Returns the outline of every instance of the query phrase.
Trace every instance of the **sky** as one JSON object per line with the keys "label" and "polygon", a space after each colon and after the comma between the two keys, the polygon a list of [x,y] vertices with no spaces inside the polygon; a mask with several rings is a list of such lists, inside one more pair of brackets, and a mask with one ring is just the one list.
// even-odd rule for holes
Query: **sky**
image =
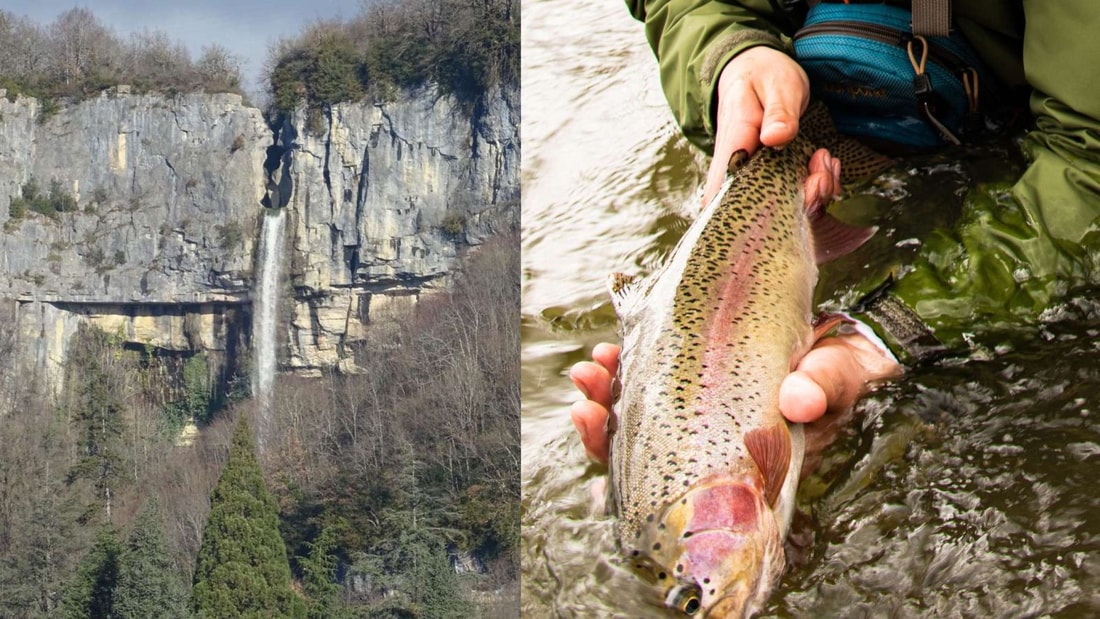
{"label": "sky", "polygon": [[259,79],[269,44],[280,38],[298,35],[306,25],[322,19],[351,17],[358,14],[363,0],[191,0],[187,2],[155,0],[88,0],[84,2],[63,2],[52,0],[3,0],[0,7],[11,13],[28,17],[42,25],[48,25],[62,12],[78,6],[91,10],[102,23],[124,39],[132,33],[148,30],[162,30],[172,39],[182,41],[188,48],[193,60],[197,60],[204,46],[218,43],[241,58],[246,91],[254,95],[261,89]]}

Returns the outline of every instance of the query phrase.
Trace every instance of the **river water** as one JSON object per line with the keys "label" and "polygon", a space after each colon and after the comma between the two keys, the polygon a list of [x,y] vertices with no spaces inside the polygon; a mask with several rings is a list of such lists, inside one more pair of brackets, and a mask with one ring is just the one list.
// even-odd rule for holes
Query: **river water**
{"label": "river water", "polygon": [[[1087,294],[1057,307],[1044,323],[994,351],[919,368],[864,400],[822,455],[822,466],[801,485],[798,532],[811,542],[776,589],[762,615],[777,617],[1100,617],[1100,310]],[[567,414],[577,396],[565,373],[598,342],[616,340],[616,323],[603,286],[610,271],[647,273],[669,253],[694,211],[703,162],[677,133],[661,94],[652,57],[640,27],[619,2],[570,3],[523,1],[523,448],[523,616],[528,617],[661,617],[639,581],[619,566],[610,517],[591,512],[588,487],[605,472],[586,461]],[[965,199],[993,199],[1021,169],[1009,147],[917,159],[853,193],[837,207],[849,221],[880,224],[880,233],[862,250],[825,269],[819,293],[824,306],[852,301],[851,282],[885,276],[887,259],[916,250],[920,236],[953,220]]]}

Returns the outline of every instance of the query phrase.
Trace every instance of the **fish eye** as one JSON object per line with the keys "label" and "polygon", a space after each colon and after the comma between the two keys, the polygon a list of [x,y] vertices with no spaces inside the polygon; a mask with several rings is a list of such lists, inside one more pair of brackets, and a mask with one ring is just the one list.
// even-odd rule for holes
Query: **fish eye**
{"label": "fish eye", "polygon": [[688,586],[681,589],[675,596],[673,603],[673,607],[686,615],[691,616],[699,612],[701,608],[701,591],[696,587],[692,586]]}

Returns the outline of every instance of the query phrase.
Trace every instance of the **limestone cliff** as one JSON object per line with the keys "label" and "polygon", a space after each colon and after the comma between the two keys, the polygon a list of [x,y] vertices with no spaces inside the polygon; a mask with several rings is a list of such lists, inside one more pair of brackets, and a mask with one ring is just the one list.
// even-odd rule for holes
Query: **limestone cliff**
{"label": "limestone cliff", "polygon": [[[48,114],[33,97],[0,98],[0,295],[13,305],[24,344],[42,368],[57,368],[70,334],[81,319],[96,322],[136,344],[178,351],[233,351],[247,345],[259,225],[265,205],[288,209],[287,241],[290,290],[283,366],[308,371],[337,364],[390,300],[406,302],[434,286],[454,267],[457,254],[499,228],[515,228],[518,217],[519,172],[518,93],[509,90],[491,95],[472,113],[429,90],[382,104],[343,104],[313,119],[305,110],[284,119],[273,133],[260,112],[234,95],[132,95],[122,88]],[[27,193],[67,195],[62,212],[27,207]]]}
{"label": "limestone cliff", "polygon": [[452,100],[428,92],[382,105],[339,104],[323,117],[311,120],[303,109],[281,126],[277,143],[284,153],[284,166],[274,180],[273,199],[286,204],[294,219],[291,275],[297,301],[293,314],[289,366],[300,369],[330,366],[346,355],[346,346],[362,336],[365,323],[394,307],[405,308],[410,296],[435,287],[452,268],[458,251],[497,231],[518,226],[519,174],[519,112],[516,92],[497,92],[470,114]]}

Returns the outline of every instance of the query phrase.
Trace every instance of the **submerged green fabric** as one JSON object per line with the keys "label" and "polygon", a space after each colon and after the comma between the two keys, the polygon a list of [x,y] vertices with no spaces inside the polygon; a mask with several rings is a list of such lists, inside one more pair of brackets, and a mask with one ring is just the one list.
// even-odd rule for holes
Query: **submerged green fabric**
{"label": "submerged green fabric", "polygon": [[1035,86],[1030,103],[1036,126],[1023,139],[1023,150],[1030,163],[1020,180],[1011,188],[1011,197],[992,203],[968,202],[956,228],[936,235],[927,241],[912,270],[898,281],[893,294],[917,313],[947,347],[962,348],[977,333],[1004,330],[1034,323],[1038,315],[1073,289],[1097,284],[1095,256],[1100,246],[1100,71],[1088,59],[1100,59],[1100,16],[1091,0],[1061,0],[1055,3],[1032,0],[1023,2],[1026,15],[1023,60],[1029,82]]}
{"label": "submerged green fabric", "polygon": [[[929,236],[915,262],[905,267],[889,294],[914,311],[948,348],[964,348],[974,334],[1034,324],[1040,313],[1073,288],[1098,283],[1094,257],[1100,246],[1100,71],[1095,64],[1100,57],[1100,13],[1092,0],[954,0],[955,23],[1001,81],[1011,87],[1025,81],[1034,88],[1029,104],[1036,123],[1021,142],[1030,165],[1019,181],[998,199],[970,198],[956,227]],[[766,0],[727,2],[692,0],[626,0],[634,16],[645,21],[647,36],[659,60],[662,84],[676,118],[688,139],[708,152],[713,148],[715,89],[721,69],[734,55],[756,44],[782,49],[798,24]],[[906,357],[887,325],[874,325],[897,352]]]}

